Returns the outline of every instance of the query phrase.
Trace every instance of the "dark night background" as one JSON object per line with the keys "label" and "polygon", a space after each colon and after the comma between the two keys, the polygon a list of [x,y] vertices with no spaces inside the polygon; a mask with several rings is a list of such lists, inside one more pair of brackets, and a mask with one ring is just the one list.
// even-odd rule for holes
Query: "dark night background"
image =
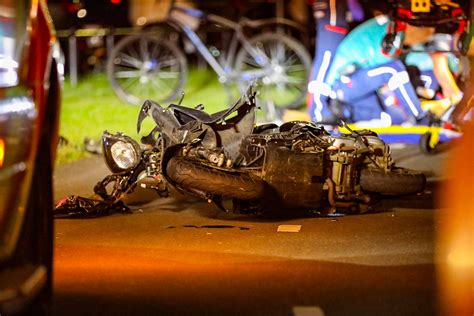
{"label": "dark night background", "polygon": [[[71,28],[79,28],[86,24],[98,24],[110,27],[123,27],[130,26],[128,19],[127,12],[130,0],[49,0],[48,3],[55,23],[56,29],[61,30]],[[266,0],[256,0],[252,1],[246,0],[231,0],[227,1],[209,0],[195,1],[197,7],[206,12],[222,15],[231,19],[237,19],[244,16],[253,19],[270,17],[275,16],[276,1]],[[378,10],[384,12],[387,6],[387,1],[362,0],[361,3],[366,10]],[[80,20],[75,13],[82,8],[87,9],[87,15]],[[283,1],[285,8],[285,17],[290,18],[287,8],[289,1]],[[312,21],[309,19],[308,24],[310,25]],[[308,13],[310,9],[308,5]]]}

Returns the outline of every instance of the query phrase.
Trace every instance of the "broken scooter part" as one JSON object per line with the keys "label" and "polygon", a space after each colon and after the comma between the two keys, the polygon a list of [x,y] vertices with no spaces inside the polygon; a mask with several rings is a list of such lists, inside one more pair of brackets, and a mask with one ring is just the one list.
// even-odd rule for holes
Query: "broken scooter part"
{"label": "broken scooter part", "polygon": [[[223,210],[229,210],[237,213],[290,212],[297,210],[310,210],[315,214],[325,215],[366,212],[379,196],[415,194],[424,190],[425,176],[421,173],[397,167],[392,159],[390,149],[375,133],[368,130],[359,130],[337,136],[330,135],[323,126],[301,121],[286,122],[280,126],[274,124],[255,126],[255,93],[252,86],[233,106],[211,115],[203,111],[202,105],[194,108],[173,104],[166,108],[152,101],[146,101],[140,110],[137,126],[139,132],[144,119],[150,117],[156,125],[148,135],[142,139],[142,146],[126,135],[103,133],[103,149],[105,160],[112,173],[96,185],[93,191],[105,201],[123,201],[126,197],[143,189],[153,193],[156,198],[167,196],[171,187],[182,193],[190,194],[214,203]],[[232,206],[225,206],[224,201],[232,201]]]}

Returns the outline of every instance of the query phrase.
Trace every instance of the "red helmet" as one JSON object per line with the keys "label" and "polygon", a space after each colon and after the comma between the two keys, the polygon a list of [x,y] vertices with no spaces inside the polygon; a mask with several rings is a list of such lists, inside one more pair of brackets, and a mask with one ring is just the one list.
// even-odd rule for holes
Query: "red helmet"
{"label": "red helmet", "polygon": [[[470,0],[459,1],[453,0],[391,0],[392,9],[389,14],[392,22],[391,27],[388,33],[395,34],[405,28],[406,24],[421,27],[434,27],[436,35],[431,45],[431,50],[447,51],[454,51],[466,54],[469,47],[472,35],[470,32],[470,21],[466,12],[470,13]],[[449,37],[450,43],[446,42]],[[438,35],[443,34],[443,36]],[[450,47],[450,49],[445,48]]]}

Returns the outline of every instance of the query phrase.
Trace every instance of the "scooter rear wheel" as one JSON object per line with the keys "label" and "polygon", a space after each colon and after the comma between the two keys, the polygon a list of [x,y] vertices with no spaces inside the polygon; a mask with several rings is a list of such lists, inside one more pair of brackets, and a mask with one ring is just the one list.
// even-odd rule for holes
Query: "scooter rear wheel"
{"label": "scooter rear wheel", "polygon": [[362,169],[360,177],[360,185],[363,191],[378,193],[384,195],[404,195],[415,194],[423,191],[426,184],[426,179],[424,174],[419,172],[403,168],[397,168],[387,172],[383,170],[370,168],[371,169]]}

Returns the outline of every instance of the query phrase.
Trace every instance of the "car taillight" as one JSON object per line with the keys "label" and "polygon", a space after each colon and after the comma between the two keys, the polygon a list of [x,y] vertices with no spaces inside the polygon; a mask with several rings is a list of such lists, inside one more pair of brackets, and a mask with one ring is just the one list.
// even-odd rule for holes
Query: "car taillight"
{"label": "car taillight", "polygon": [[20,92],[25,95],[22,97],[0,98],[0,261],[10,255],[16,243],[23,220],[30,185],[31,171],[34,152],[32,150],[37,113],[32,99],[26,96],[27,91],[18,86],[13,88],[0,88],[0,95],[8,95],[10,90]]}
{"label": "car taillight", "polygon": [[5,156],[5,143],[3,139],[0,139],[0,168],[4,167],[3,166],[3,164]]}

